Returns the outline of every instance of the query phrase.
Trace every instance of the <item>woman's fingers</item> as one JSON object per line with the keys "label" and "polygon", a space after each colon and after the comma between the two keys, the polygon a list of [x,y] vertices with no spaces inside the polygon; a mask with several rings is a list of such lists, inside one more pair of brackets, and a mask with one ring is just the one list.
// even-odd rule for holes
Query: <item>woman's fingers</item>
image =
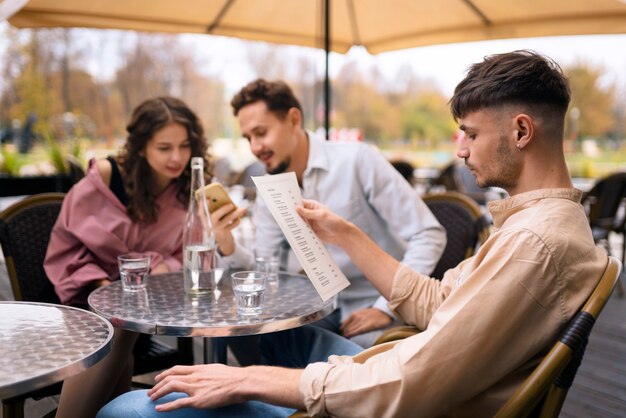
{"label": "woman's fingers", "polygon": [[214,227],[219,228],[231,229],[238,225],[240,220],[247,212],[245,208],[237,208],[236,210],[234,204],[228,204],[221,207],[215,211],[211,215],[211,219]]}
{"label": "woman's fingers", "polygon": [[228,204],[224,205],[217,209],[211,213],[212,217],[218,220],[220,220],[230,213],[231,212],[235,210],[235,208],[234,204]]}

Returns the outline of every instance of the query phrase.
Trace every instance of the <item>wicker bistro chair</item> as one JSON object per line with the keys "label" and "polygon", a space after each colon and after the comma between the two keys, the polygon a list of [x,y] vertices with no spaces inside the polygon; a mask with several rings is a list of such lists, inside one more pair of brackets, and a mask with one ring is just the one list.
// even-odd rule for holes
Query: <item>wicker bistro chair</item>
{"label": "wicker bistro chair", "polygon": [[[64,196],[64,193],[46,193],[33,196],[17,202],[0,213],[0,242],[4,256],[12,290],[15,300],[22,301],[34,301],[52,303],[61,303],[52,284],[48,279],[43,268],[43,262],[52,228],[58,216]],[[24,401],[30,398],[39,399],[60,394],[62,383],[57,383],[47,387],[12,398],[2,400],[4,417],[24,417]]]}
{"label": "wicker bistro chair", "polygon": [[[15,300],[54,303],[60,303],[53,286],[46,275],[43,265],[51,232],[60,211],[64,197],[64,193],[43,193],[25,198],[13,204],[0,213],[0,242],[5,259],[12,290]],[[191,338],[178,338],[178,348],[174,349],[151,338],[147,335],[141,335],[133,352],[135,358],[134,375],[138,375],[167,368],[179,364],[193,364],[193,350]],[[24,400],[32,397],[38,399],[60,393],[61,383],[8,400],[3,400],[3,407],[15,411],[23,411]],[[7,413],[3,416],[21,416]]]}
{"label": "wicker bistro chair", "polygon": [[430,276],[441,280],[447,270],[454,267],[467,258],[473,255],[477,246],[483,243],[489,235],[489,223],[474,200],[458,192],[447,192],[436,194],[428,194],[423,196],[423,200],[442,226],[446,229],[447,243],[441,258]]}
{"label": "wicker bistro chair", "polygon": [[[587,301],[562,332],[560,337],[548,353],[495,416],[495,418],[525,418],[529,417],[546,418],[557,418],[581,363],[592,327],[611,295],[618,281],[622,268],[622,263],[615,257],[609,255],[606,269],[596,287]],[[305,411],[297,411],[289,418],[304,418],[308,416]]]}
{"label": "wicker bistro chair", "polygon": [[522,417],[538,417],[545,418],[558,417],[568,391],[572,384],[583,357],[590,333],[596,320],[606,304],[618,282],[622,267],[622,263],[615,257],[609,256],[607,267],[595,290],[581,309],[570,322],[562,333],[559,339],[545,357],[504,406],[499,411],[495,418]]}
{"label": "wicker bistro chair", "polygon": [[3,211],[0,215],[0,242],[4,254],[12,290],[15,299],[21,301],[33,301],[59,304],[60,302],[52,284],[48,279],[44,270],[43,264],[51,232],[60,211],[64,197],[64,193],[45,193],[28,197],[15,203]]}
{"label": "wicker bistro chair", "polygon": [[[621,220],[618,214],[626,209],[626,171],[612,174],[597,181],[590,191],[585,194],[582,201],[589,219],[590,226],[592,230],[594,241],[604,246],[610,254],[609,235],[612,232],[620,234],[626,239],[626,215],[622,214]],[[618,294],[621,298],[624,294],[624,287],[622,283],[618,281]],[[626,256],[626,241],[622,241],[622,261]]]}
{"label": "wicker bistro chair", "polygon": [[597,242],[608,239],[608,234],[616,227],[618,209],[623,205],[626,198],[626,172],[612,174],[599,180],[584,196],[582,203],[585,208],[588,215],[594,238]]}
{"label": "wicker bistro chair", "polygon": [[487,201],[487,193],[490,188],[481,188],[476,185],[474,176],[466,166],[455,161],[451,163],[442,170],[440,176],[433,181],[433,186],[444,186],[447,191],[455,191],[463,194],[469,197],[479,204],[484,205]]}
{"label": "wicker bistro chair", "polygon": [[[613,232],[622,235],[622,247],[621,260],[626,260],[626,206],[625,204],[621,214],[621,218],[617,220]],[[622,286],[623,288],[623,284],[620,280],[618,283],[618,293],[621,289],[623,291]],[[623,200],[626,202],[626,199]]]}

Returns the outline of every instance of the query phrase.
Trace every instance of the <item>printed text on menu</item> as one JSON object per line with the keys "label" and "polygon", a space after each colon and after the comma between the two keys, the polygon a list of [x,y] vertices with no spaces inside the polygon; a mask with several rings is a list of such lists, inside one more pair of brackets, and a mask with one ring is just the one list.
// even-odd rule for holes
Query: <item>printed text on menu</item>
{"label": "printed text on menu", "polygon": [[259,193],[283,232],[304,270],[322,299],[326,301],[348,286],[350,282],[340,270],[321,241],[307,223],[297,214],[295,207],[303,204],[295,173],[290,172],[281,174],[252,177]]}

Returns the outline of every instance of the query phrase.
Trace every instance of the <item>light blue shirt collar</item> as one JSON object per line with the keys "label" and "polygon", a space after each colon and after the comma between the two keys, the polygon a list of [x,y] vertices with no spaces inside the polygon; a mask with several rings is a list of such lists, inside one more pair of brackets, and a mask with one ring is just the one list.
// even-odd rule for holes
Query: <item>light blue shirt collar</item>
{"label": "light blue shirt collar", "polygon": [[324,142],[325,140],[316,135],[312,132],[307,130],[306,133],[309,141],[309,154],[306,168],[303,174],[303,178],[309,175],[312,170],[319,169],[329,171],[330,167],[329,160],[329,156],[327,150],[324,146]]}

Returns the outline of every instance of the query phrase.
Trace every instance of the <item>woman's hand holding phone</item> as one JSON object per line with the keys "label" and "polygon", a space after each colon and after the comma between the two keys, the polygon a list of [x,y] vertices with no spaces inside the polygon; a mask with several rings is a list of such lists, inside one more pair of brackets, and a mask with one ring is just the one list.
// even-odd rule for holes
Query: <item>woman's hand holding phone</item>
{"label": "woman's hand holding phone", "polygon": [[205,191],[212,223],[214,230],[219,252],[224,256],[230,255],[234,252],[236,245],[234,238],[231,231],[238,226],[242,217],[246,215],[246,209],[236,207],[222,186],[218,183],[213,183],[205,187]]}

